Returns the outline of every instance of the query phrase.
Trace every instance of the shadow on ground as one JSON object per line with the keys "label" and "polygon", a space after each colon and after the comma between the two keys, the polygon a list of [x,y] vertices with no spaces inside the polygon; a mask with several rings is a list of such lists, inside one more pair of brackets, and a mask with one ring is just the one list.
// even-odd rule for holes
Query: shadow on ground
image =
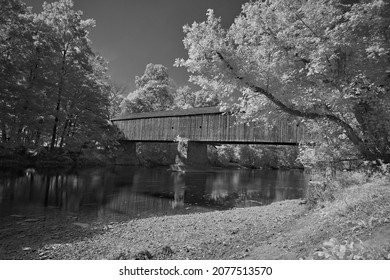
{"label": "shadow on ground", "polygon": [[35,214],[31,215],[9,215],[4,217],[0,217],[0,260],[13,260],[46,259],[51,257],[45,253],[44,247],[53,246],[57,244],[62,244],[71,243],[87,239],[97,234],[99,234],[109,229],[110,225],[96,222],[92,223],[86,218],[81,219],[77,216],[60,214],[56,215],[40,215]]}

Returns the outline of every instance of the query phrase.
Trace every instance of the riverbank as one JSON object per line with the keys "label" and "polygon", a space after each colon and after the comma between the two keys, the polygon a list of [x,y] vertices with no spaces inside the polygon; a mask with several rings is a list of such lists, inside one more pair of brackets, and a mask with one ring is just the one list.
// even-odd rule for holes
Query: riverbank
{"label": "riverbank", "polygon": [[[19,167],[29,168],[52,167],[98,166],[115,165],[118,161],[118,157],[121,157],[126,152],[121,145],[116,146],[109,150],[101,150],[91,147],[82,148],[76,151],[72,151],[65,149],[55,149],[52,151],[46,148],[29,149],[25,148],[6,148],[0,145],[0,169]],[[271,147],[251,145],[247,146],[237,145],[223,145],[216,147],[212,145],[208,145],[208,159],[210,166],[223,168],[256,169],[280,169],[284,170],[293,169],[303,169],[303,165],[297,160],[297,156],[298,150],[296,146],[279,146]],[[170,166],[176,164],[177,148],[177,143],[145,143],[139,142],[137,146],[136,158],[132,158],[128,163],[130,165],[138,165],[150,167],[161,166]]]}
{"label": "riverbank", "polygon": [[0,233],[1,246],[0,259],[289,259],[312,258],[351,258],[380,259],[389,258],[390,250],[390,189],[388,181],[377,179],[373,182],[369,182],[359,186],[352,186],[337,193],[334,201],[321,203],[311,209],[301,200],[277,202],[267,206],[182,215],[158,217],[105,224],[101,223],[88,224],[88,221],[76,221],[69,217],[64,223],[51,224],[50,220],[43,221],[14,217],[15,221],[10,223]]}
{"label": "riverbank", "polygon": [[38,151],[30,150],[16,151],[0,149],[0,169],[13,168],[25,168],[29,167],[40,168],[64,167],[85,166],[101,166],[115,163],[115,157],[111,154],[93,149],[87,150],[82,150],[78,152],[72,152],[64,150],[49,151],[44,149]]}

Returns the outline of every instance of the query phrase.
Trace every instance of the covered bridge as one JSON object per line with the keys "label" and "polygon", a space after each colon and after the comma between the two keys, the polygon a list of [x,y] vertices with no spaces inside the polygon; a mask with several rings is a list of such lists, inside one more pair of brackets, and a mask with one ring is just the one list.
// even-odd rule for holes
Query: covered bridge
{"label": "covered bridge", "polygon": [[139,142],[173,142],[177,136],[186,138],[190,141],[209,143],[241,144],[266,144],[289,145],[296,145],[302,138],[304,134],[304,128],[294,123],[289,123],[286,121],[279,121],[274,127],[267,127],[266,125],[256,122],[238,122],[235,116],[231,113],[220,111],[220,107],[205,107],[180,110],[140,113],[134,114],[121,118],[112,119],[112,122],[124,133],[127,140]]}
{"label": "covered bridge", "polygon": [[272,127],[256,122],[238,122],[236,116],[228,112],[221,111],[219,107],[205,107],[179,110],[139,113],[133,114],[126,117],[112,119],[112,122],[124,133],[126,140],[121,142],[126,150],[123,160],[118,163],[132,162],[136,157],[136,142],[174,142],[178,137],[188,139],[187,150],[182,157],[181,161],[189,165],[205,165],[207,162],[207,144],[262,144],[285,145],[296,145],[303,139],[305,132],[304,127],[296,124],[285,121],[279,121]]}

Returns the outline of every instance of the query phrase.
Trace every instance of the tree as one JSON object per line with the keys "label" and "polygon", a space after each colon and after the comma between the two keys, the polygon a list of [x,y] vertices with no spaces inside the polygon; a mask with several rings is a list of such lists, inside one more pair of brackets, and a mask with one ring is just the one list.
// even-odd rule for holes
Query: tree
{"label": "tree", "polygon": [[174,99],[170,85],[170,81],[167,69],[165,66],[158,64],[153,64],[149,63],[146,67],[144,74],[140,77],[136,76],[135,80],[136,90],[128,95],[122,104],[122,114],[166,110],[172,108]]}
{"label": "tree", "polygon": [[120,106],[123,101],[123,100],[128,92],[128,88],[126,85],[122,85],[114,82],[113,81],[109,81],[110,90],[109,95],[109,99],[110,105],[108,109],[109,113],[110,119],[115,117],[119,115],[121,111],[121,107]]}
{"label": "tree", "polygon": [[89,39],[89,31],[94,27],[95,23],[92,19],[82,19],[82,12],[73,10],[73,2],[69,0],[59,0],[58,2],[44,3],[42,12],[38,16],[36,20],[46,32],[39,39],[41,45],[46,47],[45,59],[46,65],[45,79],[52,81],[44,92],[49,102],[47,110],[52,122],[50,141],[50,149],[66,146],[70,149],[76,149],[86,142],[98,143],[108,123],[109,113],[107,109],[109,105],[109,87],[106,74],[107,70],[107,62],[92,50],[91,43]]}
{"label": "tree", "polygon": [[57,148],[78,149],[86,142],[90,142],[101,145],[108,138],[106,134],[110,132],[109,123],[109,90],[107,73],[107,63],[92,50],[88,34],[89,30],[94,26],[94,20],[83,20],[81,11],[73,11],[73,2],[69,0],[63,0],[43,5],[43,11],[39,14],[34,14],[20,0],[0,0],[0,106],[1,112],[0,117],[1,139],[2,144],[6,143],[9,147],[29,148],[49,145],[51,149]]}
{"label": "tree", "polygon": [[38,90],[39,86],[36,82],[39,59],[38,49],[34,43],[34,37],[37,32],[34,32],[36,28],[33,15],[29,9],[21,2],[17,0],[1,0],[0,5],[0,107],[1,111],[0,120],[1,137],[2,142],[7,142],[12,145],[23,145],[31,135],[31,127],[37,124],[36,113],[42,109],[41,105],[35,101],[38,96]]}
{"label": "tree", "polygon": [[59,132],[57,138],[56,145],[61,148],[65,143],[69,147],[78,148],[87,142],[100,143],[105,130],[108,125],[108,121],[110,116],[107,109],[110,105],[109,100],[110,85],[105,81],[107,80],[106,73],[107,69],[105,60],[101,57],[97,56],[90,56],[88,63],[88,67],[84,68],[78,68],[74,69],[70,68],[70,72],[67,76],[66,93],[65,97],[62,103],[62,120]]}
{"label": "tree", "polygon": [[[150,63],[146,67],[144,74],[141,77],[137,76],[135,78],[136,90],[128,94],[121,104],[122,110],[121,115],[126,115],[134,113],[158,111],[173,109],[174,105],[174,90],[173,82],[169,77],[167,68],[163,65]],[[142,160],[148,162],[148,164],[166,164],[168,159],[171,157],[171,148],[169,143],[139,143],[137,146],[137,152]]]}
{"label": "tree", "polygon": [[198,107],[202,107],[217,106],[220,102],[220,100],[217,93],[213,93],[208,91],[204,89],[201,89],[197,91],[193,91],[190,86],[184,86],[178,88],[174,94],[175,98],[174,103],[177,107],[185,109]]}
{"label": "tree", "polygon": [[222,91],[229,97],[240,92],[239,105],[255,117],[271,116],[287,114],[307,120],[314,120],[340,138],[346,136],[366,159],[380,159],[390,163],[390,111],[389,79],[390,37],[390,9],[388,1],[372,0],[346,5],[336,0],[275,0],[273,1],[255,1],[246,3],[230,28],[226,30],[221,27],[220,19],[215,16],[212,10],[207,11],[207,21],[184,27],[185,36],[184,44],[188,52],[188,59],[178,59],[174,65],[186,67],[193,75],[190,79],[202,84],[207,83]]}
{"label": "tree", "polygon": [[55,109],[53,114],[54,118],[50,148],[53,149],[56,145],[58,133],[58,127],[60,124],[60,119],[63,114],[61,111],[63,102],[66,97],[67,92],[66,87],[72,82],[67,79],[72,70],[85,69],[89,67],[89,57],[93,55],[88,37],[89,31],[96,23],[91,19],[85,20],[81,19],[82,14],[81,10],[77,12],[73,10],[73,2],[70,0],[59,0],[61,1],[50,3],[44,3],[42,13],[38,15],[38,19],[45,25],[50,27],[47,34],[51,48],[52,70],[54,74],[52,77],[55,82],[53,89],[56,92],[54,96],[55,100]]}

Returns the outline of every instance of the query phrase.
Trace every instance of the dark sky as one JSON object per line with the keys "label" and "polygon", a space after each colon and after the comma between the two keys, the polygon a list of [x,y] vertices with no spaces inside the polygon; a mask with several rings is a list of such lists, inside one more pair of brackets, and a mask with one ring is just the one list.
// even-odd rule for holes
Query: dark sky
{"label": "dark sky", "polygon": [[[226,27],[230,26],[234,19],[240,12],[242,4],[249,0],[74,0],[76,10],[83,11],[85,19],[92,18],[96,20],[96,26],[90,35],[95,50],[108,60],[110,65],[110,74],[114,81],[121,83],[129,84],[131,91],[135,88],[134,80],[136,75],[143,75],[147,63],[162,64],[168,68],[170,76],[175,80],[178,85],[183,85],[187,83],[188,75],[185,69],[173,67],[175,58],[186,58],[187,54],[182,42],[184,35],[182,28],[186,23],[191,24],[195,21],[204,21],[206,17],[206,12],[208,8],[214,9],[216,15],[222,17],[222,24]],[[29,6],[34,7],[33,12],[40,12],[43,0],[22,0]]]}

